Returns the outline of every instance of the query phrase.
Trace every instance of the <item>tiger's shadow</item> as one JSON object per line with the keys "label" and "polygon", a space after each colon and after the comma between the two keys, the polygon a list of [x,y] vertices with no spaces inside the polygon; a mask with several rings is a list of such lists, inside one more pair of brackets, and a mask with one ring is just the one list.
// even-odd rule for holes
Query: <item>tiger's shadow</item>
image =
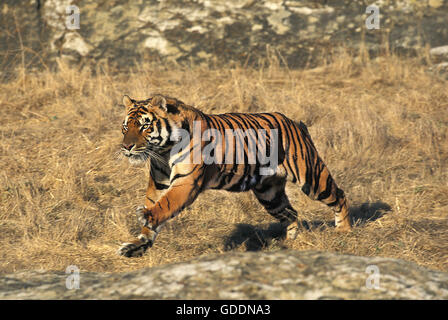
{"label": "tiger's shadow", "polygon": [[[274,241],[278,241],[285,238],[285,231],[279,223],[272,223],[266,226],[256,226],[242,223],[237,225],[230,235],[224,241],[224,250],[229,251],[244,245],[247,251],[258,251],[271,245]],[[351,206],[349,209],[352,224],[355,228],[380,218],[386,213],[391,211],[391,207],[387,204],[382,202],[375,202],[373,203],[365,203],[358,205]],[[319,231],[329,227],[335,228],[334,222],[318,221],[302,221],[302,230],[308,230]]]}

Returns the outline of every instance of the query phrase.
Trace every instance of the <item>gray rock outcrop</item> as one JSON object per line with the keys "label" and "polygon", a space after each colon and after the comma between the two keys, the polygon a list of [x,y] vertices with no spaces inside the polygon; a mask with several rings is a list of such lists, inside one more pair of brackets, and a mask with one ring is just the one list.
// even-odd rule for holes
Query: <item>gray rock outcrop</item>
{"label": "gray rock outcrop", "polygon": [[[32,50],[25,50],[25,64],[38,61],[50,62],[60,58],[76,63],[103,62],[127,68],[139,61],[168,61],[218,64],[234,61],[253,64],[273,53],[280,54],[290,67],[301,67],[312,64],[323,56],[328,56],[335,47],[342,46],[353,50],[363,46],[372,54],[388,47],[392,50],[412,54],[426,46],[435,47],[448,45],[448,0],[390,1],[335,0],[331,1],[317,0],[234,0],[230,1],[212,0],[182,1],[178,0],[152,1],[113,0],[100,2],[93,0],[41,0],[27,1],[5,0],[0,7],[2,18],[0,23],[5,32],[0,34],[0,42],[7,53],[3,58],[5,65],[13,58],[22,59],[17,53],[23,46]],[[379,29],[366,28],[366,20],[372,15],[372,11],[366,12],[368,5],[376,5],[379,9]],[[79,30],[73,15],[79,12]],[[69,5],[76,5],[76,10],[70,9]],[[19,40],[18,29],[21,35]]]}
{"label": "gray rock outcrop", "polygon": [[448,299],[448,274],[426,269],[409,262],[390,258],[370,257],[362,257],[324,252],[283,250],[285,251],[232,253],[197,258],[191,261],[155,267],[132,272],[111,274],[89,273],[79,272],[79,289],[67,289],[66,283],[68,275],[62,272],[28,271],[5,275],[0,278],[0,299]]}
{"label": "gray rock outcrop", "polygon": [[429,53],[434,64],[428,69],[434,73],[441,75],[448,79],[448,45],[437,47],[431,49]]}

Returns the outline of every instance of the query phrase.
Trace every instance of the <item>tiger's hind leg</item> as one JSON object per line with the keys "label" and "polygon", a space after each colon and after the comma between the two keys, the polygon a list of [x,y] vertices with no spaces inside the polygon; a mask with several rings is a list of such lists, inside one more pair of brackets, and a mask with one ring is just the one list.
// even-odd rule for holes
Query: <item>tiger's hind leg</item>
{"label": "tiger's hind leg", "polygon": [[274,178],[254,187],[253,191],[257,199],[267,211],[271,215],[278,220],[286,230],[286,239],[294,240],[297,236],[299,231],[299,225],[297,212],[291,205],[285,191],[286,180],[281,178]]}
{"label": "tiger's hind leg", "polygon": [[321,178],[314,194],[311,189],[313,189],[307,184],[303,184],[302,191],[312,199],[320,201],[330,207],[334,211],[335,217],[335,225],[337,231],[351,231],[352,228],[346,198],[343,190],[338,188],[326,167],[325,167],[320,176]]}
{"label": "tiger's hind leg", "polygon": [[332,207],[335,214],[335,220],[336,230],[345,232],[346,231],[351,231],[352,228],[348,209],[347,202],[344,192],[342,189],[337,188],[336,192],[333,196],[334,201],[326,204],[331,207]]}

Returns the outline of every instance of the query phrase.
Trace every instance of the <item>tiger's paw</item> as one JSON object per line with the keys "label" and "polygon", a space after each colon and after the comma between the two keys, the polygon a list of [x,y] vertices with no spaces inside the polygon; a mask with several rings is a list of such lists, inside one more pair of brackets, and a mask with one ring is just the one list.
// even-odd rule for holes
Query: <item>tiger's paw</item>
{"label": "tiger's paw", "polygon": [[144,241],[139,240],[134,242],[123,243],[121,247],[118,249],[117,253],[122,256],[129,257],[140,257],[145,253],[148,248],[152,247],[152,241],[142,242]]}

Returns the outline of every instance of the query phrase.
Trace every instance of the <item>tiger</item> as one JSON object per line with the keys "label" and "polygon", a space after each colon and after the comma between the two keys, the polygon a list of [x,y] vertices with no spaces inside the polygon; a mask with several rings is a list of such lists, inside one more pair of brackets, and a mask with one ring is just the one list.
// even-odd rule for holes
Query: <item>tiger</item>
{"label": "tiger", "polygon": [[[307,196],[323,203],[334,210],[336,231],[348,231],[352,229],[346,196],[333,179],[328,168],[320,157],[305,124],[301,121],[297,122],[278,112],[207,114],[175,98],[156,93],[145,100],[135,100],[124,94],[122,103],[126,110],[126,116],[122,125],[123,138],[120,152],[133,164],[149,162],[149,176],[144,205],[137,208],[136,212],[141,228],[140,234],[133,240],[122,244],[118,250],[119,256],[134,257],[142,256],[154,243],[164,224],[194,202],[202,191],[216,189],[238,192],[252,191],[256,198],[269,214],[278,220],[287,239],[295,240],[302,226],[296,210],[292,207],[285,191],[285,186],[288,181],[298,185]],[[274,158],[272,167],[265,166],[267,157]],[[257,153],[250,147],[256,139]],[[223,154],[230,155],[222,162]],[[211,157],[205,157],[207,148]],[[264,152],[270,156],[258,156]],[[232,142],[229,136],[234,138]]]}

